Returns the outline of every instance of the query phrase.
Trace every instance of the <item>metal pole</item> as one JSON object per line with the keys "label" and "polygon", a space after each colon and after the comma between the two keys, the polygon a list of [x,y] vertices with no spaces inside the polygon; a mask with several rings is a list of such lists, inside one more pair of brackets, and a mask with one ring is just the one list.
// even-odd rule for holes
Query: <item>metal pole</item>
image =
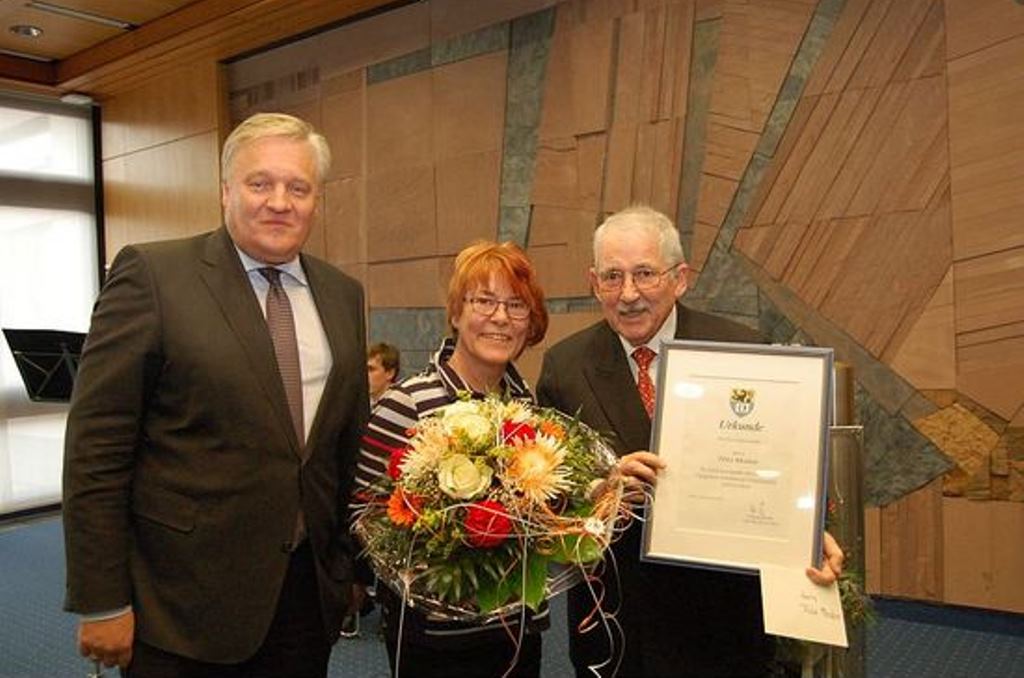
{"label": "metal pole", "polygon": [[[831,436],[831,452],[829,474],[830,531],[843,549],[846,557],[845,568],[854,571],[863,578],[865,574],[863,493],[864,466],[862,428],[856,424],[853,369],[848,363],[836,362],[835,367],[835,416]],[[840,678],[862,678],[865,674],[865,631],[863,622],[853,623],[847,621],[848,649],[831,648],[827,660],[830,675]]]}

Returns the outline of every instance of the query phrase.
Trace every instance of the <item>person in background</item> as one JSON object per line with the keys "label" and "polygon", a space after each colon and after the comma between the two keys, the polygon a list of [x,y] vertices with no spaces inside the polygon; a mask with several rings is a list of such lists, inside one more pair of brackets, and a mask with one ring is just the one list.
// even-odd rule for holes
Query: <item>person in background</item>
{"label": "person in background", "polygon": [[[677,301],[687,289],[686,268],[678,232],[668,217],[646,206],[634,206],[609,216],[593,235],[594,263],[589,274],[593,292],[600,303],[604,320],[557,343],[545,353],[537,390],[539,403],[576,415],[595,430],[612,433],[612,443],[619,457],[618,471],[634,483],[654,484],[665,463],[646,449],[650,442],[658,355],[663,340],[686,339],[759,343],[760,335],[745,326],[685,307]],[[618,612],[616,619],[622,633],[611,645],[603,626],[586,623],[598,605],[587,586],[577,586],[569,592],[568,613],[571,657],[578,676],[612,675],[617,665],[619,677],[762,677],[769,673],[774,646],[763,630],[759,580],[749,575],[640,562],[642,525],[636,520],[613,546],[616,568],[607,568],[599,589],[604,592],[603,609]],[[831,537],[825,533],[825,564],[821,570],[810,568],[807,576],[823,585],[833,582],[841,571],[843,554]]]}
{"label": "person in background", "polygon": [[[457,400],[460,393],[469,393],[474,399],[495,392],[505,398],[532,401],[534,397],[512,363],[525,348],[543,340],[549,320],[534,268],[520,248],[512,243],[479,242],[463,249],[457,256],[447,295],[447,319],[451,333],[423,372],[406,379],[386,392],[374,411],[363,440],[356,472],[356,496],[386,473],[392,450],[406,447],[411,431],[420,419]],[[539,676],[541,657],[541,631],[549,625],[548,609],[527,618],[527,626],[515,665],[515,640],[521,630],[518,613],[486,625],[459,623],[437,619],[417,608],[406,607],[401,625],[402,601],[382,580],[377,587],[377,598],[382,604],[386,644],[392,671],[419,677],[446,676]]]}
{"label": "person in background", "polygon": [[325,139],[306,122],[288,115],[256,114],[235,127],[222,148],[223,228],[181,240],[127,246],[117,255],[94,309],[68,415],[63,484],[63,509],[67,565],[66,609],[80,615],[78,643],[81,654],[109,666],[122,666],[129,677],[326,677],[329,654],[346,610],[359,605],[353,580],[354,546],[345,526],[355,453],[368,415],[363,292],[359,284],[327,263],[299,252],[309,234],[331,157]]}
{"label": "person in background", "polygon": [[370,346],[367,355],[367,367],[371,407],[375,405],[385,391],[393,385],[397,379],[400,372],[400,351],[391,344],[380,342]]}

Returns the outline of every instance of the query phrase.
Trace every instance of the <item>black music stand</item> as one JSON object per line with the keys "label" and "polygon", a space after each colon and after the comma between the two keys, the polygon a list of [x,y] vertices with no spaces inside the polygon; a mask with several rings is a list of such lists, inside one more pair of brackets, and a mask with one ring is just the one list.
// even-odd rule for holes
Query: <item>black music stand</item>
{"label": "black music stand", "polygon": [[4,329],[3,332],[12,353],[31,401],[52,402],[69,402],[85,336],[83,333],[49,330],[24,330]]}

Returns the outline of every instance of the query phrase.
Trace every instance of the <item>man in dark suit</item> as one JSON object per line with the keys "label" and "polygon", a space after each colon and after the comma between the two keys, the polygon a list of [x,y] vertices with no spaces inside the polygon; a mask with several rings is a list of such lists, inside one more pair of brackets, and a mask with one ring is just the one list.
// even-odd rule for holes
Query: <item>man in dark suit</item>
{"label": "man in dark suit", "polygon": [[348,537],[346,507],[359,436],[368,415],[363,296],[359,284],[324,262],[299,252],[309,234],[330,156],[326,141],[305,122],[289,115],[257,114],[239,125],[226,140],[222,155],[222,199],[225,227],[197,237],[125,248],[116,257],[96,305],[78,373],[67,428],[64,476],[64,519],[67,559],[67,609],[80,614],[79,651],[95,661],[127,667],[127,676],[325,676],[331,648],[346,610],[358,603],[352,583],[353,546]]}
{"label": "man in dark suit", "polygon": [[[594,265],[590,271],[591,286],[602,307],[604,320],[556,344],[546,352],[536,394],[541,403],[575,415],[596,430],[609,434],[619,459],[618,468],[632,483],[654,483],[664,463],[646,449],[650,442],[657,355],[662,340],[689,339],[752,342],[761,341],[756,331],[719,317],[691,310],[677,302],[687,289],[686,268],[677,230],[669,218],[647,207],[635,206],[612,215],[594,232]],[[617,624],[589,623],[598,604],[588,586],[576,586],[569,594],[570,653],[578,676],[593,676],[592,667],[604,675],[629,676],[765,676],[774,647],[763,630],[758,579],[752,576],[640,562],[641,527],[636,521],[613,547],[615,569],[609,565],[598,588],[604,595],[601,608],[616,613]],[[842,555],[830,537],[826,537],[828,564],[821,570],[809,568],[808,576],[822,584],[833,581],[841,566]]]}

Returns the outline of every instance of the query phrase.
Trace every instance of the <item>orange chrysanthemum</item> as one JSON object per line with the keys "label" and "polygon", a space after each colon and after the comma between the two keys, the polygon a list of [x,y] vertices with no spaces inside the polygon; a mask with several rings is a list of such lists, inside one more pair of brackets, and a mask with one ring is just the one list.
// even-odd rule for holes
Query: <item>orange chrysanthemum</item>
{"label": "orange chrysanthemum", "polygon": [[539,427],[540,432],[543,434],[560,441],[565,439],[565,430],[562,426],[555,422],[550,420],[542,420]]}
{"label": "orange chrysanthemum", "polygon": [[410,527],[414,525],[419,516],[422,500],[412,495],[405,493],[400,487],[395,489],[389,498],[387,504],[387,514],[392,523],[404,527]]}
{"label": "orange chrysanthemum", "polygon": [[541,504],[569,487],[568,470],[562,466],[566,452],[554,438],[541,434],[532,441],[516,440],[505,474],[507,481],[528,499],[537,504]]}

